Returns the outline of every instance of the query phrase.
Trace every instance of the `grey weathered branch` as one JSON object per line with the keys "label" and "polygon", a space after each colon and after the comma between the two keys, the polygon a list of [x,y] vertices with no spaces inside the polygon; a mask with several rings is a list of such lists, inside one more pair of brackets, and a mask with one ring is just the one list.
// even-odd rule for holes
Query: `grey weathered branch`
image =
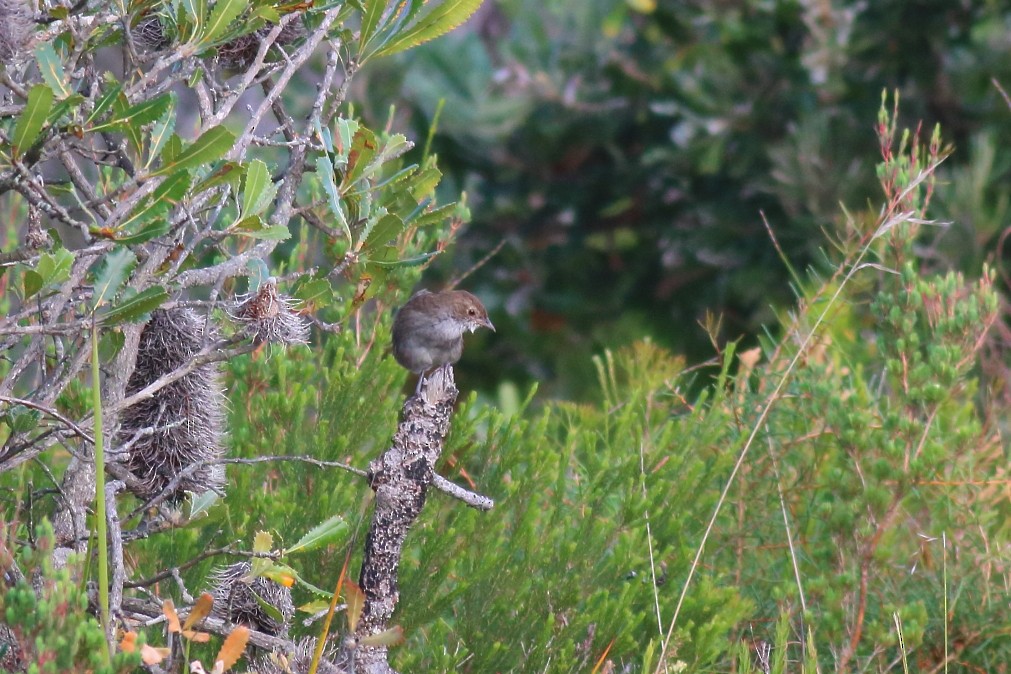
{"label": "grey weathered branch", "polygon": [[441,456],[458,392],[450,365],[436,371],[425,380],[419,393],[409,398],[404,405],[401,421],[390,448],[379,458],[370,463],[368,474],[370,483],[376,494],[373,518],[367,535],[359,583],[365,595],[364,609],[354,637],[353,654],[356,670],[364,674],[389,674],[395,672],[387,662],[387,647],[360,645],[360,639],[386,631],[399,598],[398,576],[403,544],[409,529],[418,518],[426,501],[428,488],[435,480],[435,466]]}

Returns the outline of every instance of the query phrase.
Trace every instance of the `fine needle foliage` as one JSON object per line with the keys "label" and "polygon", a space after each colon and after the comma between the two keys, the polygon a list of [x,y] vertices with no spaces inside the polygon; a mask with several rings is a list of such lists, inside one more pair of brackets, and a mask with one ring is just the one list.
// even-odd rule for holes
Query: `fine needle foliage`
{"label": "fine needle foliage", "polygon": [[[596,359],[595,402],[534,404],[503,389],[497,400],[469,396],[454,418],[442,473],[497,499],[491,513],[474,512],[435,494],[408,540],[399,613],[407,643],[393,652],[398,671],[468,672],[703,671],[929,671],[967,662],[986,671],[1010,657],[1006,637],[1010,618],[1002,593],[1007,567],[1000,489],[1006,478],[1006,455],[995,433],[995,412],[975,363],[999,308],[990,273],[979,279],[922,270],[916,242],[933,227],[928,210],[936,167],[946,154],[939,136],[897,131],[896,109],[883,107],[879,125],[883,204],[873,212],[850,214],[847,235],[834,242],[840,261],[797,280],[798,304],[782,314],[780,336],[739,354],[732,343],[721,350],[716,371],[692,368],[647,340]],[[247,457],[264,454],[283,441],[290,452],[363,465],[395,428],[395,398],[404,376],[374,348],[361,358],[355,345],[389,329],[383,318],[328,342],[321,369],[305,351],[229,364],[243,407],[233,411],[236,450]],[[318,508],[346,513],[356,529],[364,494],[316,467],[286,462],[240,473],[241,490],[265,489],[269,497],[224,503],[215,520],[237,528],[306,526]],[[340,569],[344,552],[322,549],[314,568]],[[212,542],[198,536],[194,549]]]}
{"label": "fine needle foliage", "polygon": [[[358,623],[361,596],[352,580],[373,495],[361,470],[390,443],[406,376],[386,353],[391,305],[403,299],[421,267],[449,245],[468,213],[464,204],[437,204],[438,160],[412,154],[410,141],[392,127],[371,130],[344,105],[351,79],[372,60],[434,38],[464,20],[478,5],[464,0],[301,4],[221,1],[54,7],[31,39],[15,39],[0,116],[0,199],[22,218],[4,234],[0,378],[0,454],[4,526],[0,604],[0,668],[14,672],[201,671],[348,672],[344,625]],[[991,672],[1011,660],[1008,632],[1007,454],[997,434],[999,413],[977,360],[999,311],[992,271],[973,279],[924,265],[918,244],[936,224],[929,211],[937,168],[948,154],[938,133],[898,132],[897,109],[882,102],[878,120],[882,205],[849,214],[821,264],[795,277],[795,298],[757,348],[740,351],[710,325],[717,354],[699,368],[645,338],[595,357],[596,382],[574,401],[540,402],[503,384],[495,397],[468,395],[455,411],[440,473],[496,500],[491,512],[478,512],[432,490],[401,558],[397,623],[383,638],[398,672],[942,671],[949,666]],[[321,77],[302,79],[304,65],[323,57]],[[333,621],[339,585],[348,615]],[[106,49],[126,67],[105,68]],[[94,473],[104,457],[107,486]]]}

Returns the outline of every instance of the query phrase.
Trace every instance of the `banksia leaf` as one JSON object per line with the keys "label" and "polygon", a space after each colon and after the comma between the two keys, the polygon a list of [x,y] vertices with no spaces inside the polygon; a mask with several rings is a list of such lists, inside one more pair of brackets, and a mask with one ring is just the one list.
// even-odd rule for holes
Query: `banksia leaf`
{"label": "banksia leaf", "polygon": [[242,655],[245,650],[249,637],[249,629],[244,626],[239,626],[230,632],[222,646],[217,656],[216,661],[220,661],[223,665],[222,671],[228,671],[238,660]]}

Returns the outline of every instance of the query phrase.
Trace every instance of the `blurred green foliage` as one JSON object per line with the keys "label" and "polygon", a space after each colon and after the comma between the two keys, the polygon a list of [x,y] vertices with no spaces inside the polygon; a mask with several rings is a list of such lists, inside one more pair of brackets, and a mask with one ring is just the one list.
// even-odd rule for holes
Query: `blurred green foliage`
{"label": "blurred green foliage", "polygon": [[[110,663],[107,659],[102,628],[97,619],[88,611],[88,595],[70,573],[80,573],[80,564],[75,562],[68,567],[56,569],[51,558],[54,542],[52,527],[44,521],[33,533],[34,548],[22,548],[22,555],[18,562],[33,572],[30,580],[22,579],[6,588],[0,595],[0,615],[6,627],[0,630],[0,672],[12,671],[33,674],[120,674],[137,670],[141,660],[138,654],[116,653]],[[9,554],[5,544],[1,554]],[[19,527],[18,534],[26,533],[23,527]],[[7,535],[13,537],[14,529]]]}
{"label": "blurred green foliage", "polygon": [[[506,378],[541,382],[543,392],[580,397],[593,385],[587,357],[603,347],[627,343],[644,333],[697,362],[712,353],[706,332],[698,327],[709,311],[723,317],[721,337],[754,343],[759,327],[773,321],[772,308],[792,302],[789,274],[763,221],[763,213],[784,255],[795,268],[828,268],[819,251],[842,231],[839,203],[857,213],[880,198],[870,159],[876,142],[871,124],[883,89],[902,91],[904,119],[940,124],[959,150],[942,172],[935,218],[958,218],[957,224],[923,235],[936,262],[977,274],[1006,224],[1009,167],[998,148],[1009,146],[1009,109],[990,78],[1011,87],[1011,50],[1006,39],[1011,13],[1003,4],[977,0],[965,2],[726,2],[503,0],[487,3],[465,31],[374,68],[361,83],[371,102],[366,115],[383,116],[390,100],[411,111],[419,138],[441,108],[434,146],[449,185],[468,190],[476,219],[461,239],[456,267],[464,269],[504,239],[507,246],[468,284],[494,305],[496,325],[506,326],[481,368],[488,383]],[[431,275],[433,284],[453,274],[445,260]]]}

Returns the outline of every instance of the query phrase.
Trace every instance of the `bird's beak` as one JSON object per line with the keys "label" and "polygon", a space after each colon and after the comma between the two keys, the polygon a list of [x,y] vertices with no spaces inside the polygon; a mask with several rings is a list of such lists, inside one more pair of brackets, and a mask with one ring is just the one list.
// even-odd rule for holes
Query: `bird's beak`
{"label": "bird's beak", "polygon": [[496,330],[490,319],[486,318],[485,318],[482,323],[483,326],[488,328],[489,329],[494,332],[496,332]]}

